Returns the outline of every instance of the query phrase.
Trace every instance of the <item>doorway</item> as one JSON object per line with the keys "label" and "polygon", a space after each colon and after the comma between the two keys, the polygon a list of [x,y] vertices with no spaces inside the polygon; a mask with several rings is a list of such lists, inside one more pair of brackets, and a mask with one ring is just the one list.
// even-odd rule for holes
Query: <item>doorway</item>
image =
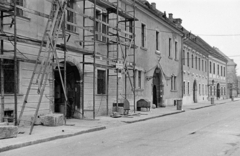
{"label": "doorway", "polygon": [[163,100],[163,94],[164,86],[162,82],[162,77],[161,70],[158,68],[156,68],[154,72],[153,79],[153,86],[152,91],[153,95],[152,99],[153,98],[152,102],[157,106],[155,107],[164,107]]}
{"label": "doorway", "polygon": [[[80,75],[78,70],[76,66],[69,63],[67,63],[66,66],[66,75],[67,83],[66,92],[68,100],[68,102],[66,112],[66,117],[69,118],[73,118],[76,111],[77,110],[79,111],[81,106],[80,101],[81,94],[80,91],[81,87],[80,86]],[[55,99],[54,108],[56,113],[63,113],[64,115],[65,102],[65,98],[62,86],[59,72],[57,68],[54,71],[55,80],[54,84],[55,92]],[[62,67],[60,67],[62,76],[64,82],[64,68]]]}
{"label": "doorway", "polygon": [[196,80],[194,80],[193,85],[193,102],[196,103],[197,103],[197,84]]}
{"label": "doorway", "polygon": [[217,87],[217,99],[221,98],[220,97],[220,84],[218,82]]}

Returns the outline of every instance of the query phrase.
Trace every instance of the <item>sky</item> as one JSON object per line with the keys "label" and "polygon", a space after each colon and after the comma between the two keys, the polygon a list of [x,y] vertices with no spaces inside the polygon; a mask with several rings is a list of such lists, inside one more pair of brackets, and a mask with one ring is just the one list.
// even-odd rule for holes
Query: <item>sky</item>
{"label": "sky", "polygon": [[148,0],[149,4],[150,3],[155,1],[157,9],[162,12],[166,11],[167,17],[169,13],[173,13],[173,18],[182,18],[182,26],[189,31],[194,34],[201,37],[203,39],[210,45],[216,47],[222,51],[226,55],[230,58],[235,60],[234,61],[237,65],[237,75],[240,75],[240,14],[240,0]]}

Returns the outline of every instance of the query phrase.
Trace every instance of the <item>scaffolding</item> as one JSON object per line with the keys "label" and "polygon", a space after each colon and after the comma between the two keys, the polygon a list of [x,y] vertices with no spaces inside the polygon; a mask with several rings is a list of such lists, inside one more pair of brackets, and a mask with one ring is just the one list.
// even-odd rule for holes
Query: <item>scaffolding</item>
{"label": "scaffolding", "polygon": [[[135,0],[77,0],[76,3],[81,3],[83,8],[82,13],[79,12],[68,6],[65,13],[67,15],[67,11],[73,12],[77,15],[82,17],[83,21],[82,26],[73,22],[69,22],[66,17],[66,15],[63,21],[63,28],[62,32],[63,42],[57,45],[57,48],[64,52],[64,77],[65,93],[66,91],[66,59],[68,51],[74,51],[82,55],[82,59],[81,61],[83,73],[82,78],[82,115],[83,118],[86,111],[91,111],[94,119],[96,115],[95,101],[96,93],[96,71],[97,67],[105,68],[107,72],[106,85],[107,114],[109,114],[109,81],[111,76],[116,78],[116,105],[118,110],[119,96],[119,81],[118,77],[123,73],[125,76],[124,83],[125,93],[124,98],[127,99],[127,88],[128,82],[131,86],[131,90],[133,97],[134,111],[135,113],[135,52],[136,48],[135,41],[135,21],[137,21],[135,14]],[[17,35],[16,20],[16,9],[21,9],[26,12],[46,18],[49,18],[48,14],[35,11],[16,4],[16,0],[14,3],[0,2],[1,20],[1,30],[0,34],[1,44],[1,59],[0,63],[1,77],[1,110],[0,114],[4,115],[4,76],[2,68],[3,59],[14,59],[14,97],[15,109],[14,111],[15,125],[17,125],[17,84],[18,82],[17,77],[17,61],[28,61],[36,64],[39,60],[30,60],[26,58],[18,58],[16,53],[22,53],[17,48],[17,42],[27,42],[25,43],[33,42],[38,45],[40,45],[40,41],[36,39],[36,41],[28,38],[22,38]],[[86,67],[88,66],[92,67],[93,73],[93,78],[92,109],[86,109],[84,105],[85,73],[87,72]],[[67,26],[71,26],[82,31],[82,40],[75,41],[82,45],[82,48],[74,48],[68,45],[69,35],[66,35],[65,31]],[[14,53],[12,58],[4,55],[4,52],[11,52],[8,50],[4,50],[4,43],[7,41],[13,41],[14,50],[10,51]],[[97,9],[99,6],[105,10],[104,15],[106,19],[102,20],[98,19],[99,15]],[[13,33],[6,35],[3,29],[6,24],[14,28]],[[104,45],[107,47],[105,55],[104,53],[96,48],[100,45]],[[98,32],[98,24],[104,25],[105,32]],[[4,18],[8,18],[12,18],[12,22],[8,23],[4,23]],[[104,38],[104,42],[100,42],[97,38],[100,36]],[[104,63],[99,63],[99,57],[105,61]],[[111,75],[110,70],[115,71],[115,75]],[[66,115],[67,100],[64,109]],[[69,0],[62,0],[67,3]],[[89,10],[93,14],[89,15]]]}
{"label": "scaffolding", "polygon": [[[134,100],[133,99],[134,107],[134,113],[135,111],[135,48],[136,50],[135,41],[135,21],[137,20],[135,17],[135,0],[129,2],[124,0],[125,1],[115,0],[83,0],[83,39],[82,41],[84,50],[86,48],[92,47],[93,53],[91,54],[93,57],[93,62],[85,62],[85,54],[83,57],[83,73],[85,73],[85,65],[93,65],[93,111],[93,118],[95,118],[95,90],[96,66],[103,67],[107,69],[106,99],[107,103],[107,114],[109,114],[109,81],[112,76],[116,77],[116,108],[118,112],[119,94],[119,80],[118,78],[120,74],[124,73],[125,77],[125,93],[124,98],[127,99],[127,78],[129,81],[132,89]],[[96,49],[96,43],[107,46],[107,54],[100,54],[106,62],[105,66],[96,63],[96,59],[99,54]],[[116,70],[116,75],[110,75],[110,70]],[[97,6],[107,11],[106,12],[97,10]],[[93,13],[93,17],[90,17],[85,14],[91,12]],[[99,31],[98,25],[102,25],[101,29],[105,31]],[[124,8],[120,7],[120,2],[124,3]],[[88,26],[90,19],[93,24]],[[94,5],[87,5],[87,2],[90,2]],[[83,105],[83,117],[84,115],[84,111],[86,111]],[[130,74],[129,70],[132,70],[132,77]],[[133,49],[131,55],[129,50]],[[111,64],[115,61],[115,65]],[[99,39],[99,36],[103,38]],[[100,42],[99,40],[104,41]],[[84,91],[84,84],[83,89]],[[84,98],[84,92],[83,95]]]}
{"label": "scaffolding", "polygon": [[[1,115],[0,119],[2,123],[6,117],[4,115],[4,102],[5,104],[4,97],[5,96],[4,89],[4,85],[5,85],[4,81],[4,57],[1,57],[5,54],[3,53],[13,53],[13,57],[11,58],[9,57],[5,58],[6,59],[13,59],[14,61],[14,81],[13,85],[14,91],[14,115],[10,117],[14,120],[15,125],[17,125],[17,85],[18,82],[17,77],[17,54],[16,56],[17,51],[16,46],[17,48],[17,39],[16,16],[17,9],[16,8],[16,1],[15,1],[12,3],[11,4],[6,1],[1,1],[0,4],[0,22],[1,26],[0,29],[1,51],[0,69],[1,81],[1,109],[0,115]],[[9,41],[11,42],[13,46],[12,50],[5,50],[4,45],[5,41]],[[12,35],[9,36],[5,34],[4,29],[5,26],[9,26],[9,28],[13,28],[12,33],[13,31]],[[6,18],[11,18],[12,20],[11,22],[3,20]]]}

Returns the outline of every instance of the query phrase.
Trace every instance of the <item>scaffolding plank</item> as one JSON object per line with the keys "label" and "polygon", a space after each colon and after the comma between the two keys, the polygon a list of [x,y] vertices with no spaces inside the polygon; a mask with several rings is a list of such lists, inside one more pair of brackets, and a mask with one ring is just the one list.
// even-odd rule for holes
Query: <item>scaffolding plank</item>
{"label": "scaffolding plank", "polygon": [[49,18],[49,15],[48,15],[44,13],[40,12],[27,8],[24,7],[19,5],[16,5],[17,8],[21,9],[26,12],[39,16],[47,18]]}
{"label": "scaffolding plank", "polygon": [[12,8],[14,7],[10,6],[10,3],[2,1],[0,1],[0,11],[11,11],[14,9]]}

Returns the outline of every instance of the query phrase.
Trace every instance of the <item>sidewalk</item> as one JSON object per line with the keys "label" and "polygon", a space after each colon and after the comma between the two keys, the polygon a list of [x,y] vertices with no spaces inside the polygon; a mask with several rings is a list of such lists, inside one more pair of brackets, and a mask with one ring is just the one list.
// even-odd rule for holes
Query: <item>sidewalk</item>
{"label": "sidewalk", "polygon": [[[18,131],[19,131],[17,138],[6,139],[0,140],[0,152],[6,151],[27,146],[40,143],[58,139],[65,138],[86,133],[102,130],[108,128],[113,128],[121,125],[144,121],[160,117],[181,113],[188,111],[194,110],[226,103],[232,101],[229,99],[225,100],[221,100],[215,101],[215,104],[213,105],[209,102],[201,103],[197,103],[186,105],[183,104],[183,110],[176,110],[176,106],[168,106],[164,108],[151,109],[151,110],[147,112],[143,112],[137,111],[136,113],[132,113],[128,116],[123,116],[119,118],[115,118],[104,116],[98,117],[94,120],[71,119],[67,120],[67,126],[50,127],[44,126],[34,126],[32,135],[29,134],[30,127],[19,127]],[[240,98],[235,98],[234,101],[240,100]]]}

